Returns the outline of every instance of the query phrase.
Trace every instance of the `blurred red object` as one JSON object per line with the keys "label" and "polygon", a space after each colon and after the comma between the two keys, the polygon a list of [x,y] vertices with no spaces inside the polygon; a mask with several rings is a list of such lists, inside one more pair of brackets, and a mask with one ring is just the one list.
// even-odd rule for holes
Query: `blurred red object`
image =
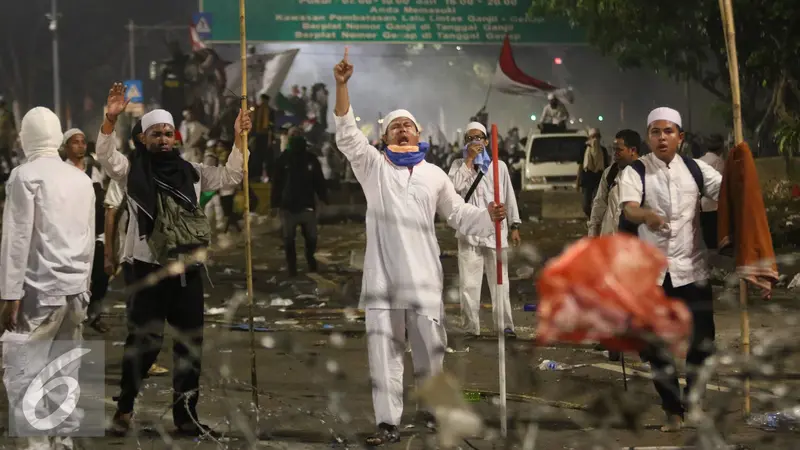
{"label": "blurred red object", "polygon": [[792,198],[796,198],[800,197],[800,186],[799,186],[795,184],[795,185],[792,186],[792,188],[791,192]]}
{"label": "blurred red object", "polygon": [[646,346],[641,333],[653,333],[674,351],[680,350],[690,335],[692,321],[690,311],[682,301],[667,298],[657,282],[667,263],[665,256],[654,246],[635,237],[623,234],[616,234],[600,237],[582,239],[565,250],[563,254],[546,266],[537,284],[539,296],[537,338],[538,344],[551,344],[555,342],[599,342],[609,350],[622,351],[640,351]]}

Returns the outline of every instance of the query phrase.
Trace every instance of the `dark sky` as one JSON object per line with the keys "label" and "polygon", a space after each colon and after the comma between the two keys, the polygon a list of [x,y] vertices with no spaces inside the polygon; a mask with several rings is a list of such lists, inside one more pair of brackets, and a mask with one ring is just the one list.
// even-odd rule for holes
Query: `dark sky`
{"label": "dark sky", "polygon": [[[483,103],[489,78],[494,71],[500,45],[470,45],[458,50],[452,45],[437,49],[428,46],[414,55],[403,45],[368,44],[355,46],[350,54],[358,72],[351,89],[354,106],[367,121],[396,107],[412,109],[422,123],[438,125],[440,107],[444,115],[447,134],[451,136]],[[59,25],[62,105],[69,105],[73,118],[80,117],[87,94],[101,108],[111,82],[129,78],[127,21],[132,18],[139,25],[160,25],[187,26],[197,7],[197,0],[59,0],[61,19]],[[576,88],[577,102],[569,108],[575,118],[584,117],[586,126],[600,126],[607,136],[622,127],[639,128],[651,108],[658,106],[671,106],[686,112],[687,104],[683,86],[650,71],[620,71],[614,62],[588,47],[520,47],[514,49],[518,65],[529,74],[561,86],[567,84]],[[51,35],[45,15],[50,10],[50,0],[0,0],[0,92],[21,102],[23,108],[39,105],[53,107],[53,96]],[[298,46],[301,50],[284,87],[284,92],[293,84],[310,85],[318,81],[332,84],[331,68],[340,57],[343,46],[334,44],[264,45],[264,51]],[[188,30],[136,32],[137,78],[145,80],[145,98],[157,97],[155,84],[147,81],[149,61],[168,58],[166,39],[178,39],[187,51],[189,47]],[[489,107],[491,121],[497,121],[502,132],[511,126],[531,127],[530,114],[540,115],[545,100],[492,94]],[[714,113],[713,99],[698,86],[693,86],[692,117],[696,131],[707,132],[718,131],[722,121]],[[239,49],[220,49],[221,53],[237,57]],[[563,66],[555,66],[552,59],[558,55],[564,59]],[[606,119],[601,123],[596,120],[600,114]]]}

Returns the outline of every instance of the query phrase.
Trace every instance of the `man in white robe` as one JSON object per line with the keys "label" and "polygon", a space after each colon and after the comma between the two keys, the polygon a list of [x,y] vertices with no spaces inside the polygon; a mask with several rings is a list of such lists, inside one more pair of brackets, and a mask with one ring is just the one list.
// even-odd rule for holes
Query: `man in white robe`
{"label": "man in white robe", "polygon": [[[58,151],[63,138],[59,118],[49,109],[38,107],[28,112],[22,120],[20,140],[27,160],[11,172],[8,183],[0,249],[0,295],[3,304],[0,325],[3,331],[3,380],[9,400],[13,423],[28,428],[22,406],[24,393],[38,374],[50,361],[53,340],[80,342],[89,299],[90,276],[95,246],[95,195],[91,179],[78,169],[63,164]],[[47,433],[60,438],[43,436],[30,438],[29,449],[51,448],[55,445],[71,448],[72,444],[68,435],[79,428],[83,412],[77,408],[62,424]],[[79,362],[61,370],[58,374],[78,379]],[[40,404],[37,408],[38,417],[47,417],[47,408]],[[39,344],[21,346],[21,342]],[[52,403],[59,401],[48,394]],[[77,400],[71,391],[67,396]]]}
{"label": "man in white robe", "polygon": [[360,307],[365,310],[370,373],[373,380],[372,394],[378,433],[367,441],[370,446],[396,442],[400,439],[398,428],[403,410],[403,380],[406,331],[411,345],[415,374],[421,379],[442,371],[446,340],[442,295],[443,289],[443,276],[434,222],[437,213],[453,227],[466,235],[488,236],[492,233],[495,220],[505,219],[505,208],[501,205],[479,208],[468,204],[458,195],[446,174],[436,166],[425,162],[419,139],[420,131],[417,121],[408,111],[398,110],[387,115],[382,126],[383,141],[389,146],[383,154],[370,144],[366,136],[359,130],[349,99],[347,83],[354,70],[346,57],[335,67],[336,89],[335,121],[337,146],[349,161],[367,199],[366,233],[367,237]]}
{"label": "man in white robe", "polygon": [[[496,265],[497,258],[495,233],[488,236],[473,236],[457,233],[461,309],[464,326],[468,333],[480,336],[480,324],[479,317],[482,281],[485,272],[493,305],[493,315],[498,334],[503,331],[510,338],[516,338],[511,310],[508,274],[507,254],[509,227],[512,242],[517,247],[521,242],[519,231],[520,218],[512,183],[507,166],[503,161],[499,161],[498,167],[500,192],[500,197],[503,204],[507,205],[509,226],[504,221],[501,225],[502,265],[503,282],[498,293]],[[464,137],[465,149],[463,158],[456,159],[450,168],[449,175],[457,192],[470,204],[484,209],[494,200],[494,181],[493,162],[486,149],[489,143],[486,127],[477,122],[472,122],[467,125]],[[498,328],[499,320],[498,301],[502,301],[504,325],[502,330]]]}

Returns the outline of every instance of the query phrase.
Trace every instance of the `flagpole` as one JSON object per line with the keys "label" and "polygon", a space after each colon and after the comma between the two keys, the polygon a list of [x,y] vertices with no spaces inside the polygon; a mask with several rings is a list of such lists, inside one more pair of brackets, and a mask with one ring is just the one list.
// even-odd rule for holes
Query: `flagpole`
{"label": "flagpole", "polygon": [[[505,298],[500,297],[506,292],[503,288],[502,234],[502,222],[495,222],[496,278],[494,299],[497,311],[498,346],[500,407],[501,417],[501,435],[504,439],[508,433],[506,382],[505,339],[505,329],[504,316]],[[491,124],[491,140],[494,192],[494,205],[500,205],[499,166],[498,128],[495,124]]]}
{"label": "flagpole", "polygon": [[[253,292],[252,257],[251,243],[252,245],[250,214],[249,181],[249,159],[248,134],[246,131],[242,134],[243,178],[244,203],[245,241],[246,267],[246,277],[249,318],[250,353],[251,365],[251,384],[253,404],[257,412],[259,408],[255,345]],[[245,0],[239,0],[240,20],[240,45],[241,67],[241,109],[243,114],[250,114],[247,93],[247,57]]]}
{"label": "flagpole", "polygon": [[[730,0],[719,0],[720,9],[725,38],[732,95],[733,123],[735,140],[735,146],[744,142],[741,112],[741,100],[737,50],[735,36],[734,18],[732,5]],[[747,296],[748,288],[745,280],[740,277],[739,284],[740,319],[742,350],[745,360],[749,359],[750,353],[750,328]],[[744,379],[744,403],[743,412],[745,417],[749,417],[751,410],[751,395],[750,376]]]}

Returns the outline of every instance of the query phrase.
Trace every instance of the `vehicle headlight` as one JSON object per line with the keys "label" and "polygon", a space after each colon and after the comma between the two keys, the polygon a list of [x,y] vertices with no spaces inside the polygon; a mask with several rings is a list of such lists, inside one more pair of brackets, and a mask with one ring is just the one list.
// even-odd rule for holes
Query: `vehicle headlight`
{"label": "vehicle headlight", "polygon": [[546,179],[545,177],[537,176],[529,176],[529,179],[531,183],[536,184],[544,184],[546,183]]}

